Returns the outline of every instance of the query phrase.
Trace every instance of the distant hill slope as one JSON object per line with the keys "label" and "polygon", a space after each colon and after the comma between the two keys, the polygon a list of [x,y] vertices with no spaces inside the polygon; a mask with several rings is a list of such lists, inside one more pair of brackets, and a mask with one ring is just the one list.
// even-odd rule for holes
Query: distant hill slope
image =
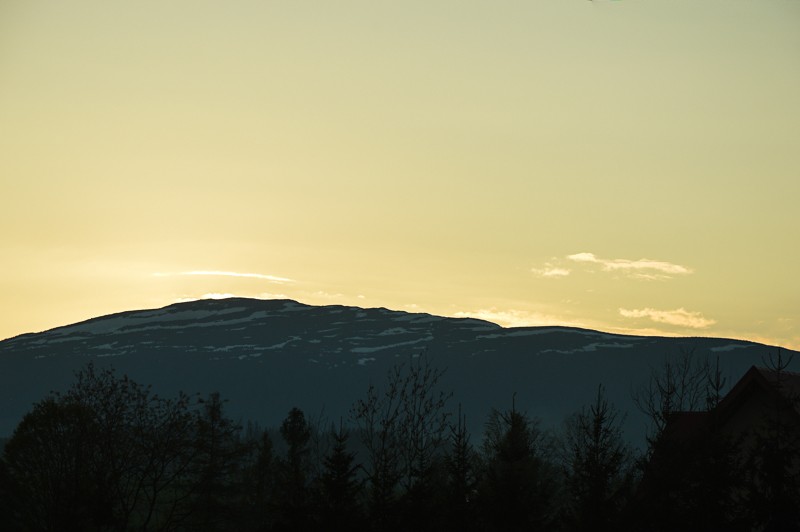
{"label": "distant hill slope", "polygon": [[35,334],[26,334],[0,342],[0,436],[9,435],[24,414],[51,390],[63,390],[72,383],[74,372],[88,362],[110,366],[165,396],[183,390],[190,393],[220,391],[232,416],[276,426],[294,405],[303,408],[311,417],[346,418],[353,401],[363,396],[370,383],[381,386],[391,366],[425,350],[437,366],[446,369],[443,385],[454,392],[452,407],[461,402],[473,432],[480,431],[491,407],[507,408],[515,391],[517,406],[552,427],[593,399],[599,383],[605,384],[610,399],[626,412],[629,437],[636,441],[644,435],[645,419],[631,404],[631,391],[646,382],[652,367],[659,367],[665,355],[678,353],[682,349],[695,349],[695,356],[718,356],[731,384],[776,348],[731,339],[639,337],[560,327],[505,328],[478,319],[459,319],[374,308],[305,305],[291,300],[260,300],[235,298],[174,304],[160,309],[123,312]]}

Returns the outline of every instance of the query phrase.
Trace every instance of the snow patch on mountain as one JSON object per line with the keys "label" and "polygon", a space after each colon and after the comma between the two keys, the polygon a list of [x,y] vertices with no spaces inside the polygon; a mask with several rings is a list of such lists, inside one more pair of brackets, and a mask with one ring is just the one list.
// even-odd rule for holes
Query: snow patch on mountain
{"label": "snow patch on mountain", "polygon": [[362,347],[354,348],[350,350],[352,353],[361,354],[372,353],[398,347],[413,345],[424,342],[429,342],[433,340],[433,336],[429,335],[415,340],[390,344],[386,344],[373,347]]}
{"label": "snow patch on mountain", "polygon": [[614,334],[588,330],[558,327],[539,327],[535,328],[521,328],[503,329],[499,332],[491,334],[479,335],[476,338],[490,339],[533,336],[549,334],[572,334],[590,337],[611,339],[620,338],[625,338],[631,340],[636,340],[636,337],[625,337]]}
{"label": "snow patch on mountain", "polygon": [[259,346],[252,344],[237,344],[233,345],[229,345],[221,347],[213,347],[211,350],[214,352],[225,352],[236,351],[244,349],[258,349]]}
{"label": "snow patch on mountain", "polygon": [[64,332],[73,333],[84,332],[95,335],[116,332],[124,328],[137,327],[143,324],[155,322],[159,323],[181,321],[185,322],[196,321],[227,314],[240,313],[247,310],[243,307],[235,307],[226,309],[212,310],[184,310],[177,312],[164,309],[140,312],[112,317],[96,319],[52,331],[53,335]]}
{"label": "snow patch on mountain", "polygon": [[710,348],[710,351],[715,352],[727,352],[732,351],[738,349],[745,349],[749,346],[745,344],[728,344],[730,345],[720,346]]}
{"label": "snow patch on mountain", "polygon": [[626,349],[634,347],[634,344],[612,343],[604,343],[594,342],[581,347],[572,349],[546,349],[539,352],[542,353],[550,353],[550,352],[562,354],[572,354],[582,352],[595,352],[599,349],[607,348],[612,349]]}
{"label": "snow patch on mountain", "polygon": [[290,338],[283,342],[265,347],[261,349],[269,350],[280,349],[292,342],[302,340],[302,338],[297,336],[291,336]]}
{"label": "snow patch on mountain", "polygon": [[147,325],[143,323],[129,323],[121,325],[117,319],[114,324],[82,329],[76,331],[73,327],[69,332],[58,333],[63,336],[45,340],[48,344],[86,339],[90,336],[117,333],[138,333],[148,331],[176,330],[180,335],[182,330],[194,328],[226,327],[231,325],[248,323],[270,317],[266,312],[260,311],[243,318],[224,320],[177,323],[169,325]]}
{"label": "snow patch on mountain", "polygon": [[405,328],[397,327],[387,329],[376,334],[376,336],[390,336],[410,333],[411,331]]}

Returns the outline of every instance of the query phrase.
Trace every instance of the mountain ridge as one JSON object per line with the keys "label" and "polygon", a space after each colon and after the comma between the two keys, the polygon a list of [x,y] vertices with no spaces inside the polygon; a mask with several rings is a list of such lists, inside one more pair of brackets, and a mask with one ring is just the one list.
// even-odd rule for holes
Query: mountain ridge
{"label": "mountain ridge", "polygon": [[202,299],[178,302],[161,307],[115,312],[90,318],[69,324],[61,325],[41,331],[23,333],[1,340],[0,343],[25,337],[39,335],[90,323],[101,321],[111,318],[123,317],[148,312],[161,311],[174,308],[181,308],[187,305],[193,306],[204,303],[209,303],[215,306],[219,302],[257,302],[262,301],[287,303],[310,308],[325,308],[334,309],[338,308],[383,311],[411,315],[416,315],[458,320],[470,320],[501,328],[498,324],[477,318],[465,317],[451,317],[439,316],[423,312],[412,312],[390,309],[386,307],[362,307],[336,304],[326,305],[310,305],[289,298],[267,299],[240,297],[230,297],[217,299]]}
{"label": "mountain ridge", "polygon": [[601,382],[612,400],[628,414],[627,430],[640,433],[645,420],[631,408],[630,391],[642,385],[665,356],[692,349],[698,357],[719,357],[723,368],[733,382],[777,347],[741,340],[701,337],[650,337],[555,326],[506,328],[478,318],[452,318],[423,313],[338,305],[312,306],[288,299],[227,298],[176,303],[159,308],[119,312],[0,341],[0,437],[9,433],[27,410],[50,391],[68,388],[75,371],[90,361],[100,365],[108,365],[166,396],[181,390],[204,394],[219,390],[236,418],[275,426],[293,405],[316,413],[321,407],[330,418],[345,417],[354,400],[364,395],[370,383],[380,385],[391,367],[425,351],[435,365],[447,369],[441,385],[454,392],[454,404],[461,402],[475,427],[482,423],[491,407],[504,408],[515,391],[518,403],[551,427],[589,401]]}
{"label": "mountain ridge", "polygon": [[715,336],[680,336],[658,335],[640,335],[629,333],[617,333],[584,327],[557,325],[523,326],[507,327],[481,318],[444,316],[423,312],[412,312],[384,307],[363,307],[337,304],[323,305],[313,305],[304,303],[288,298],[265,299],[242,297],[230,297],[215,299],[202,299],[177,302],[161,307],[122,311],[93,317],[65,325],[61,325],[40,331],[23,333],[1,340],[0,343],[49,333],[111,318],[122,317],[147,312],[160,311],[168,309],[208,302],[214,303],[222,301],[231,302],[237,301],[248,302],[261,301],[289,303],[310,308],[335,309],[355,309],[365,311],[375,310],[408,315],[430,317],[451,320],[463,320],[477,322],[508,331],[515,331],[532,330],[543,331],[547,330],[584,332],[615,337],[650,338],[699,338],[713,340],[726,340],[762,346],[769,348],[778,348],[793,351],[789,349],[749,340]]}

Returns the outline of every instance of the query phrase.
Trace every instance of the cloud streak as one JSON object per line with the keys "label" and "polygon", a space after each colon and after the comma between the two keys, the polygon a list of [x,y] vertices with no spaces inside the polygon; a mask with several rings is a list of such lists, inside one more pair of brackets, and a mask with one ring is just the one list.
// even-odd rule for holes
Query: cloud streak
{"label": "cloud streak", "polygon": [[555,267],[547,263],[544,268],[532,268],[531,271],[535,274],[540,277],[549,278],[562,278],[570,275],[571,270],[565,268],[559,267]]}
{"label": "cloud streak", "polygon": [[277,294],[265,292],[256,294],[248,293],[228,293],[212,292],[196,296],[183,296],[175,299],[174,302],[177,303],[214,299],[243,298],[268,300],[271,299],[290,299],[290,297],[284,294]]}
{"label": "cloud streak", "polygon": [[506,310],[493,308],[456,312],[453,317],[463,318],[467,317],[480,319],[498,324],[504,327],[560,326],[586,327],[585,324],[560,316],[529,311],[512,309]]}
{"label": "cloud streak", "polygon": [[620,308],[619,312],[623,317],[632,318],[647,318],[654,322],[683,327],[699,329],[706,328],[716,323],[715,320],[706,318],[699,312],[691,312],[683,308],[679,308],[674,310],[659,310],[651,308],[637,309],[628,309]]}
{"label": "cloud streak", "polygon": [[673,275],[686,275],[694,272],[692,269],[681,265],[668,262],[644,258],[639,260],[621,259],[604,259],[597,257],[594,253],[583,252],[567,256],[567,259],[579,263],[600,265],[604,271],[612,271],[621,272],[637,278],[651,280],[669,278]]}
{"label": "cloud streak", "polygon": [[198,270],[200,271],[190,271],[175,273],[155,273],[154,276],[171,276],[175,275],[186,276],[220,276],[258,279],[280,284],[297,282],[288,278],[265,274],[255,273],[246,273],[226,271]]}

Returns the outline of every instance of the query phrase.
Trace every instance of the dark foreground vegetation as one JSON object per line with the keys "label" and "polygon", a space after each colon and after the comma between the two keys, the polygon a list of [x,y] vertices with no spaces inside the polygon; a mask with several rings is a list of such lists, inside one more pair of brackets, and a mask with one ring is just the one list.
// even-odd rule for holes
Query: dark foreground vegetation
{"label": "dark foreground vegetation", "polygon": [[66,393],[49,395],[34,406],[7,441],[0,462],[0,529],[7,531],[126,531],[131,530],[230,531],[576,531],[797,530],[800,504],[800,445],[796,398],[786,394],[784,363],[779,357],[772,366],[777,394],[767,393],[754,415],[759,421],[731,430],[731,421],[757,391],[738,392],[730,401],[722,395],[725,383],[716,369],[686,354],[667,360],[634,399],[654,422],[644,452],[633,452],[620,434],[621,417],[599,386],[596,400],[568,419],[559,433],[548,433],[516,406],[511,392],[507,408],[493,411],[477,439],[467,432],[466,415],[438,385],[441,374],[423,355],[393,369],[383,387],[371,387],[353,407],[350,418],[329,423],[309,420],[301,410],[292,408],[278,430],[264,430],[251,424],[243,427],[227,417],[220,396],[163,398],[114,371],[85,366]]}

